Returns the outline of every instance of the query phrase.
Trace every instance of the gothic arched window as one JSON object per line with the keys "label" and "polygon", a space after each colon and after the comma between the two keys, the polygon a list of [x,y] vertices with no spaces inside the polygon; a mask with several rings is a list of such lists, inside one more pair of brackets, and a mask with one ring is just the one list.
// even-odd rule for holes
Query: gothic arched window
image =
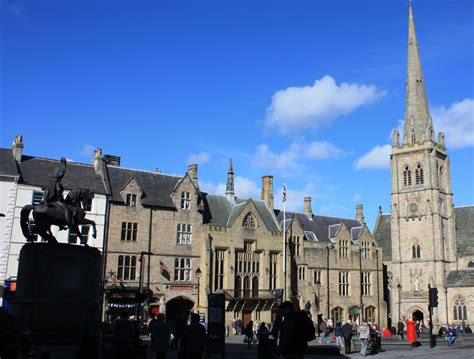
{"label": "gothic arched window", "polygon": [[464,298],[460,296],[458,296],[455,301],[453,309],[454,319],[455,320],[467,320],[467,307],[465,303]]}
{"label": "gothic arched window", "polygon": [[415,143],[416,141],[416,137],[414,129],[412,129],[411,136],[412,143]]}
{"label": "gothic arched window", "polygon": [[243,222],[243,227],[247,229],[256,229],[257,225],[257,223],[252,213],[248,213]]}
{"label": "gothic arched window", "polygon": [[413,245],[412,246],[412,258],[415,259],[419,259],[421,256],[421,248],[419,244],[415,241]]}
{"label": "gothic arched window", "polygon": [[257,298],[259,297],[259,281],[257,276],[254,276],[252,280],[252,297]]}
{"label": "gothic arched window", "polygon": [[423,184],[424,182],[424,174],[422,166],[419,163],[415,171],[416,184]]}
{"label": "gothic arched window", "polygon": [[407,165],[404,169],[403,174],[403,180],[404,186],[410,186],[412,182],[411,181],[411,171]]}

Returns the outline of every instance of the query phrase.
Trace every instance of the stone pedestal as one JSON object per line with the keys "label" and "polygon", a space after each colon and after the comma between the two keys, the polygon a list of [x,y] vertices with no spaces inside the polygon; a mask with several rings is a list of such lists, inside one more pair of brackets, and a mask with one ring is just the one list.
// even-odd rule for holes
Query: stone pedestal
{"label": "stone pedestal", "polygon": [[87,303],[100,301],[101,263],[102,257],[99,251],[95,248],[63,244],[29,243],[22,247],[20,254],[17,283],[17,291],[10,310],[16,321],[21,327],[30,329],[34,343],[72,343],[79,341],[81,323]]}

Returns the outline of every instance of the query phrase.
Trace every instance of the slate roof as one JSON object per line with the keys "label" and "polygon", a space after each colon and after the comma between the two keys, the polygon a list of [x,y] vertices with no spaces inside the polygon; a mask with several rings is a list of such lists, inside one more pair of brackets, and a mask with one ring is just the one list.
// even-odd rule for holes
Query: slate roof
{"label": "slate roof", "polygon": [[227,223],[232,207],[232,206],[228,199],[224,196],[210,195],[203,192],[203,197],[205,205],[204,219],[204,223],[216,226],[225,227]]}
{"label": "slate roof", "polygon": [[459,270],[455,271],[451,271],[448,273],[447,280],[447,286],[450,287],[474,287],[474,270]]}
{"label": "slate roof", "polygon": [[[344,223],[350,230],[354,227],[359,227],[363,224],[359,220],[335,217],[324,216],[320,215],[313,215],[311,220],[305,213],[297,212],[286,212],[286,217],[294,217],[302,227],[304,231],[310,231],[314,233],[320,242],[330,242],[329,231],[329,226],[333,225],[338,225]],[[283,211],[279,210],[275,210],[275,214],[276,214],[279,221],[283,221]],[[332,227],[337,231],[336,226]]]}
{"label": "slate roof", "polygon": [[203,194],[206,209],[204,215],[204,224],[213,225],[224,227],[231,227],[250,201],[254,204],[257,212],[266,227],[269,231],[276,232],[280,231],[279,226],[269,209],[267,207],[264,201],[251,199],[237,199],[235,204],[231,204],[225,196]]}
{"label": "slate roof", "polygon": [[378,244],[382,248],[383,254],[383,261],[390,261],[391,259],[391,218],[390,214],[383,214],[380,218],[378,225],[374,230],[374,237]]}
{"label": "slate roof", "polygon": [[[456,236],[457,248],[457,253],[460,255],[465,255],[474,254],[474,206],[467,206],[463,207],[455,207],[455,214]],[[383,249],[384,256],[384,260],[391,260],[391,221],[390,214],[383,214],[380,219],[378,225],[374,230],[375,239]]]}
{"label": "slate roof", "polygon": [[[85,188],[99,194],[106,194],[103,182],[100,176],[96,174],[92,165],[82,164],[68,161],[67,165],[65,175],[61,182],[65,189],[70,190],[81,188]],[[42,187],[46,187],[51,179],[55,169],[59,164],[59,160],[54,160],[28,156],[23,156],[22,161],[18,164],[21,175],[21,179],[20,183],[24,183],[30,185]]]}
{"label": "slate roof", "polygon": [[464,207],[459,207],[455,208],[457,247],[457,253],[464,255],[470,254],[474,254],[474,206],[466,206]]}
{"label": "slate roof", "polygon": [[11,149],[5,149],[1,148],[0,151],[0,176],[18,176],[19,174],[15,159],[14,160],[13,154]]}
{"label": "slate roof", "polygon": [[[58,165],[60,161],[24,155],[23,154],[21,162],[17,164],[13,157],[12,153],[10,149],[0,149],[0,175],[13,175],[20,176],[19,183],[45,188],[51,179],[55,169]],[[96,174],[92,165],[83,164],[74,162],[68,162],[65,175],[61,183],[66,190],[71,190],[79,188],[87,188],[99,194],[105,194],[106,192],[101,177]]]}
{"label": "slate roof", "polygon": [[176,208],[171,197],[173,191],[176,184],[180,179],[180,177],[176,176],[167,175],[155,172],[143,171],[124,168],[121,167],[108,165],[108,169],[112,193],[111,201],[119,203],[123,203],[123,199],[120,194],[121,190],[133,177],[143,192],[142,203],[144,205],[157,207],[174,209]]}

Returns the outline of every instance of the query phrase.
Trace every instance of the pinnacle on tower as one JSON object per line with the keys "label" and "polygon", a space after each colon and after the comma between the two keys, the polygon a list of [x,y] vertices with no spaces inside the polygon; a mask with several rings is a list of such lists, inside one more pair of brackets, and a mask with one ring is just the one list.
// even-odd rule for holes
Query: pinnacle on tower
{"label": "pinnacle on tower", "polygon": [[232,160],[231,158],[229,165],[226,187],[226,196],[230,203],[235,203],[234,181],[234,174]]}
{"label": "pinnacle on tower", "polygon": [[404,144],[412,144],[428,140],[433,140],[433,133],[432,120],[429,112],[424,79],[422,71],[417,39],[416,34],[412,7],[411,0],[409,6],[408,50],[407,80],[406,83],[406,112],[404,128]]}

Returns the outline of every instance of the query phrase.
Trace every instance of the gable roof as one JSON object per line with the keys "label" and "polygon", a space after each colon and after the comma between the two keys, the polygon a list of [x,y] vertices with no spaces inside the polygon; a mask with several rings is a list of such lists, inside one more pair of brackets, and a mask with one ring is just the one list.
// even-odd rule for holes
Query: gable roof
{"label": "gable roof", "polygon": [[374,229],[374,236],[377,243],[382,249],[383,253],[383,261],[390,261],[392,257],[391,250],[392,250],[391,245],[391,218],[390,214],[382,214],[379,218],[377,225]]}
{"label": "gable roof", "polygon": [[4,176],[13,177],[19,176],[18,168],[11,149],[8,149],[0,148],[0,176]]}
{"label": "gable roof", "polygon": [[235,204],[231,204],[225,196],[211,195],[202,192],[206,206],[204,214],[204,224],[219,226],[228,228],[232,226],[243,211],[250,202],[254,204],[256,211],[260,217],[262,222],[269,231],[276,232],[280,231],[280,228],[278,224],[270,211],[267,207],[264,201],[251,199],[237,199]]}
{"label": "gable roof", "polygon": [[457,253],[464,255],[470,254],[474,254],[474,206],[455,207],[456,240],[457,242]]}
{"label": "gable roof", "polygon": [[[330,230],[332,235],[335,235],[341,223],[345,224],[349,230],[355,227],[360,227],[362,224],[358,219],[351,219],[318,215],[313,215],[310,220],[306,213],[298,212],[286,212],[286,218],[295,216],[295,218],[303,229],[303,231],[309,231],[314,233],[319,242],[331,242],[330,237]],[[281,222],[283,219],[283,212],[280,210],[275,210],[275,214]]]}
{"label": "gable roof", "polygon": [[[21,162],[16,163],[10,149],[0,149],[0,175],[9,176],[20,176],[19,183],[43,188],[46,187],[51,179],[56,168],[59,164],[59,160],[49,159],[31,156],[23,155]],[[61,182],[63,186],[66,190],[71,190],[79,188],[86,188],[98,194],[106,194],[103,182],[100,176],[96,174],[92,165],[85,164],[74,162],[68,162],[67,165],[65,175]]]}
{"label": "gable roof", "polygon": [[454,271],[450,271],[448,274],[447,279],[447,286],[450,287],[474,287],[474,270],[458,270]]}
{"label": "gable roof", "polygon": [[119,203],[123,203],[123,199],[120,194],[121,190],[134,178],[137,183],[143,192],[143,196],[141,200],[143,205],[174,209],[176,208],[171,197],[176,184],[181,177],[162,174],[160,173],[136,170],[111,165],[107,165],[112,191],[112,196],[111,201]]}

